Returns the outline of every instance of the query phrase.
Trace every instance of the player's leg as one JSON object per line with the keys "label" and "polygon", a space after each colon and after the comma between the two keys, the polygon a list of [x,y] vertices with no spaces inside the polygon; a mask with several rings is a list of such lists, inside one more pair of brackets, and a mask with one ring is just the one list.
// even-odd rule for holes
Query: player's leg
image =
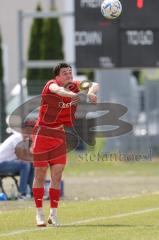
{"label": "player's leg", "polygon": [[60,198],[60,189],[62,174],[65,167],[65,164],[57,164],[50,166],[51,174],[51,182],[49,191],[50,201],[50,214],[48,219],[48,223],[53,224],[51,225],[58,226],[59,224],[57,218],[57,210]]}
{"label": "player's leg", "polygon": [[33,132],[33,141],[32,148],[34,159],[34,164],[33,162],[34,170],[34,178],[32,191],[35,202],[36,208],[36,218],[37,226],[41,227],[46,225],[43,212],[43,202],[44,190],[44,186],[47,170],[48,166],[47,155],[47,141],[48,139],[46,138],[45,129],[41,128],[42,127],[37,127]]}
{"label": "player's leg", "polygon": [[42,227],[42,226],[46,226],[43,210],[43,204],[44,188],[44,184],[46,176],[47,171],[47,167],[42,167],[38,166],[40,167],[35,167],[34,174],[33,188],[32,189],[35,203],[36,207],[36,218],[37,226]]}

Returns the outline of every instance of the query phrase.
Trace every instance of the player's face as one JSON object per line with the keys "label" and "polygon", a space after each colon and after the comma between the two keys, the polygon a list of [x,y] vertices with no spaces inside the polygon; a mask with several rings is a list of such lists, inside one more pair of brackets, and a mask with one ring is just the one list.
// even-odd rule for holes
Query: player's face
{"label": "player's face", "polygon": [[58,76],[59,80],[63,83],[71,82],[73,80],[72,69],[68,67],[69,68],[62,68],[61,67],[60,72]]}

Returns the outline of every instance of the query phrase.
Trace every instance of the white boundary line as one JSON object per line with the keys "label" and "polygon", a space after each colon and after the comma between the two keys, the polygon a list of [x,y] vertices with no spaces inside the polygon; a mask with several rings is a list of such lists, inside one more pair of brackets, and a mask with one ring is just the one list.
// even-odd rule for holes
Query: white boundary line
{"label": "white boundary line", "polygon": [[[149,209],[145,209],[137,211],[125,213],[109,216],[105,217],[101,217],[93,218],[77,221],[70,223],[61,225],[61,227],[64,226],[75,226],[75,225],[88,223],[96,221],[107,220],[117,218],[121,218],[129,216],[138,215],[151,212],[159,211],[159,208],[147,208]],[[10,232],[8,233],[4,233],[0,234],[0,237],[4,237],[17,235],[20,234],[29,232],[42,231],[49,229],[47,228],[41,228],[35,227],[37,228],[23,229],[19,230]]]}
{"label": "white boundary line", "polygon": [[87,219],[85,220],[77,221],[73,223],[69,224],[66,224],[63,226],[68,225],[72,225],[72,226],[74,225],[87,223],[96,221],[107,220],[115,218],[120,218],[129,216],[138,215],[150,212],[159,211],[159,208],[148,208],[150,209],[146,209],[132,212],[124,213],[116,215],[109,216],[105,217],[100,217]]}

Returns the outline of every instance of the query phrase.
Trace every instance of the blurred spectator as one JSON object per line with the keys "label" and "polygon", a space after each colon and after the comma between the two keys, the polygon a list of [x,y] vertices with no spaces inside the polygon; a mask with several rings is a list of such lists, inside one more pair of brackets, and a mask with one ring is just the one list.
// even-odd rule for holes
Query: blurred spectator
{"label": "blurred spectator", "polygon": [[0,172],[4,174],[10,173],[17,174],[17,172],[20,176],[19,183],[19,191],[18,198],[21,199],[26,199],[27,197],[28,185],[29,187],[30,193],[32,196],[32,186],[34,174],[34,171],[32,165],[32,155],[30,152],[30,137],[27,133],[24,127],[21,132],[22,133],[15,132],[4,141],[0,146]]}

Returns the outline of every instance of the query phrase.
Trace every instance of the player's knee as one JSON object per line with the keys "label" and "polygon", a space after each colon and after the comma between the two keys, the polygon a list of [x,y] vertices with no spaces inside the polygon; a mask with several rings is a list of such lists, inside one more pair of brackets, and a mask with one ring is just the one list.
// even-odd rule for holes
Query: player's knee
{"label": "player's knee", "polygon": [[37,185],[35,186],[40,186],[44,185],[45,178],[41,176],[36,177],[34,179],[34,183]]}
{"label": "player's knee", "polygon": [[62,173],[58,173],[54,175],[54,176],[53,182],[57,182],[55,183],[58,184],[61,182]]}

